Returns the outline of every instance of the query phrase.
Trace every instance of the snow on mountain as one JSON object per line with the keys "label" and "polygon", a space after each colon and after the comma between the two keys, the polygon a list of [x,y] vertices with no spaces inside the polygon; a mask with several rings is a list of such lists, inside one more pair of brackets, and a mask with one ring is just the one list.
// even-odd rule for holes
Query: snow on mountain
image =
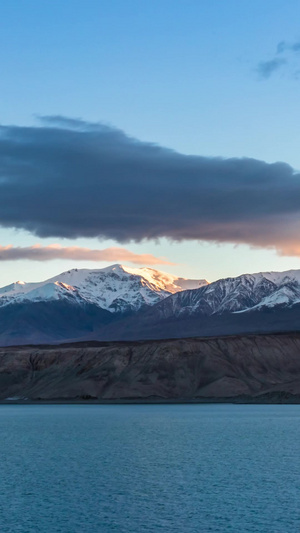
{"label": "snow on mountain", "polygon": [[235,313],[244,312],[266,308],[273,308],[277,306],[291,306],[300,302],[300,270],[292,270],[284,272],[268,272],[252,274],[247,274],[234,278],[221,279],[195,290],[190,290],[178,293],[168,298],[159,305],[159,314],[165,318],[172,316],[192,315],[198,313],[202,313],[206,315],[221,314],[225,312]]}
{"label": "snow on mountain", "polygon": [[82,269],[73,269],[45,281],[37,283],[26,283],[19,281],[0,289],[0,307],[25,302],[41,302],[63,300],[80,305],[93,304],[112,313],[119,312],[137,311],[145,306],[153,306],[158,303],[157,311],[162,318],[200,313],[207,315],[227,313],[238,313],[282,306],[291,306],[300,302],[300,270],[292,270],[284,272],[267,272],[252,274],[245,274],[235,278],[221,279],[210,284],[205,280],[189,280],[149,268],[132,268],[119,265],[94,270]]}
{"label": "snow on mountain", "polygon": [[194,288],[207,284],[207,280],[190,280],[155,270],[151,268],[131,268],[120,265],[113,265],[105,268],[96,270],[80,269],[73,269],[40,283],[27,283],[19,281],[0,289],[0,307],[15,303],[44,301],[66,299],[74,303],[81,304],[90,303],[112,312],[136,311],[145,305],[153,305],[170,295],[188,288]]}

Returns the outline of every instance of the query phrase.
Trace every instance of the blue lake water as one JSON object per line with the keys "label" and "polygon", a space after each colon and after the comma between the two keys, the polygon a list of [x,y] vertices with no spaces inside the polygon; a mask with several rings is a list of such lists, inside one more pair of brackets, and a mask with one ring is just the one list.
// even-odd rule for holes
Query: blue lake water
{"label": "blue lake water", "polygon": [[163,532],[167,533],[246,532],[257,533],[300,533],[300,405],[225,405],[124,405],[116,406],[86,405],[0,406],[0,533],[98,533],[118,532],[123,533]]}

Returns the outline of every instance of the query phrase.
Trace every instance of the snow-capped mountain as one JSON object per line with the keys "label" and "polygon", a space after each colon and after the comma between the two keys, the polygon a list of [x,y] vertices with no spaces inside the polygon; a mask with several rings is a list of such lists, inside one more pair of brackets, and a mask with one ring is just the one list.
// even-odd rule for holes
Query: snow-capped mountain
{"label": "snow-capped mountain", "polygon": [[204,280],[188,280],[148,268],[132,268],[116,265],[98,270],[74,269],[40,283],[30,283],[18,282],[0,289],[0,345],[53,343],[80,340],[129,340],[222,335],[244,333],[295,331],[300,330],[300,270],[279,273],[271,272],[244,275],[234,278],[222,279],[209,284]]}
{"label": "snow-capped mountain", "polygon": [[62,300],[81,305],[88,303],[113,313],[131,311],[137,311],[146,306],[154,306],[158,304],[157,309],[161,316],[167,318],[171,316],[193,315],[200,313],[207,315],[244,312],[279,306],[290,306],[300,302],[300,270],[292,270],[284,272],[268,272],[242,275],[238,277],[221,279],[210,284],[205,280],[190,280],[148,268],[132,268],[119,265],[114,265],[105,268],[93,270],[83,269],[73,269],[42,282],[34,283],[17,282],[0,289],[0,308],[12,304],[42,302]]}
{"label": "snow-capped mountain", "polygon": [[192,289],[207,284],[207,280],[190,280],[155,270],[151,268],[131,268],[120,265],[113,265],[106,268],[94,270],[82,269],[73,269],[45,281],[37,283],[27,283],[19,281],[0,289],[0,307],[15,304],[65,300],[71,303],[82,305],[86,303],[95,305],[100,308],[107,310],[113,313],[117,312],[136,311],[145,306],[152,306],[170,295],[188,288]]}
{"label": "snow-capped mountain", "polygon": [[162,317],[167,318],[173,316],[193,315],[198,314],[210,315],[228,313],[238,313],[256,310],[260,310],[265,308],[288,307],[300,303],[300,270],[292,270],[284,272],[268,272],[253,274],[247,274],[234,278],[221,279],[195,290],[187,290],[183,292],[172,295],[163,302],[157,307]]}

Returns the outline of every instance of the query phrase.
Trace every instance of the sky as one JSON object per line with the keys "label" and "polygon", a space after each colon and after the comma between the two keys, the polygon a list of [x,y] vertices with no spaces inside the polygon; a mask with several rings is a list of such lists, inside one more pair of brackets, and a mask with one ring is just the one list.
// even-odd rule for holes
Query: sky
{"label": "sky", "polygon": [[299,104],[300,72],[300,4],[298,0],[254,0],[248,3],[237,0],[125,0],[1,0],[0,5],[0,90],[1,114],[0,137],[0,287],[17,280],[36,281],[48,278],[71,268],[101,268],[113,263],[152,267],[182,276],[210,280],[252,272],[300,268],[299,216],[300,212],[300,108]]}

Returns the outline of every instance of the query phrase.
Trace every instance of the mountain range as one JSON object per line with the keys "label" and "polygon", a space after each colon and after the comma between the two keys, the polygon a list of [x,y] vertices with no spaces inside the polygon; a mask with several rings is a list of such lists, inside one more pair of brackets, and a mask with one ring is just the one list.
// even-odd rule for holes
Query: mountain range
{"label": "mountain range", "polygon": [[300,312],[300,269],[283,272],[265,272],[224,279],[209,283],[205,279],[193,280],[179,277],[149,268],[131,268],[120,265],[113,265],[106,268],[94,270],[73,269],[45,281],[34,283],[17,282],[0,289],[0,345],[51,343],[80,340],[131,340],[179,337],[221,335],[227,334],[290,331],[299,330]]}

